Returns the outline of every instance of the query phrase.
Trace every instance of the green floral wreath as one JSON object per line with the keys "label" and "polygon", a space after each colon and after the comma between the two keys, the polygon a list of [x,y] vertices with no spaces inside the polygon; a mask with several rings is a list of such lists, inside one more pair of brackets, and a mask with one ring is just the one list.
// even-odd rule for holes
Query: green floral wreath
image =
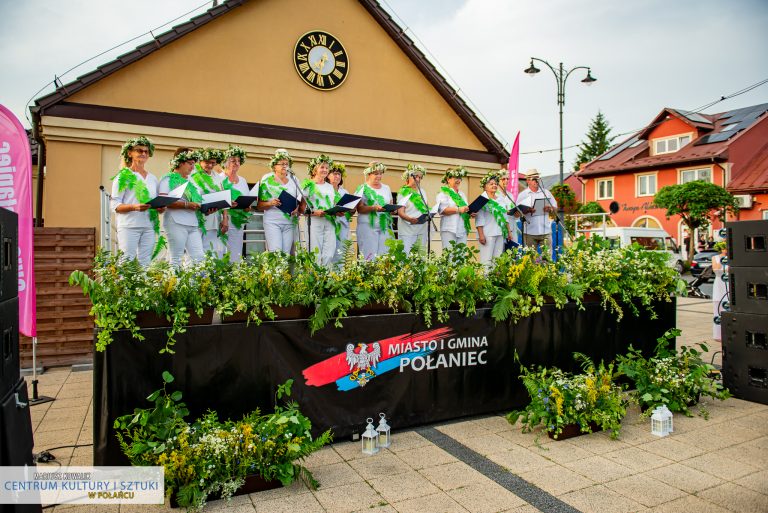
{"label": "green floral wreath", "polygon": [[270,170],[274,170],[275,165],[281,160],[287,160],[289,164],[289,167],[293,165],[293,161],[287,150],[283,149],[276,150],[274,155],[271,159],[269,164]]}
{"label": "green floral wreath", "polygon": [[330,170],[330,172],[338,172],[342,175],[342,179],[346,178],[346,167],[344,163],[334,161],[331,165]]}
{"label": "green floral wreath", "polygon": [[178,155],[173,156],[170,162],[170,169],[171,171],[175,170],[184,162],[191,160],[197,161],[198,159],[197,153],[193,150],[181,151]]}
{"label": "green floral wreath", "polygon": [[365,168],[363,172],[365,177],[374,172],[382,172],[382,173],[386,172],[387,168],[383,163],[374,161],[369,164],[369,166]]}
{"label": "green floral wreath", "polygon": [[314,177],[315,173],[315,167],[325,162],[329,167],[329,171],[333,165],[333,160],[328,156],[324,154],[321,154],[311,159],[308,164],[308,172],[310,177]]}
{"label": "green floral wreath", "polygon": [[129,167],[132,162],[132,160],[128,153],[136,146],[147,146],[149,150],[149,156],[152,157],[153,156],[155,147],[151,140],[144,136],[139,136],[128,140],[124,143],[121,149],[121,155],[123,159]]}
{"label": "green floral wreath", "polygon": [[457,178],[462,179],[466,177],[468,173],[466,169],[462,166],[459,166],[455,168],[448,168],[443,177],[441,182],[447,184],[449,178]]}
{"label": "green floral wreath", "polygon": [[485,175],[480,181],[480,187],[484,189],[486,184],[491,180],[495,180],[498,186],[498,176],[495,170]]}
{"label": "green floral wreath", "polygon": [[497,181],[499,181],[502,179],[508,179],[509,177],[508,171],[504,169],[501,169],[497,170],[493,170],[488,173],[493,173],[497,176]]}
{"label": "green floral wreath", "polygon": [[245,163],[246,159],[246,152],[240,146],[229,145],[228,149],[224,152],[223,157],[223,161],[225,161],[232,157],[239,157],[241,165]]}
{"label": "green floral wreath", "polygon": [[406,168],[402,175],[402,179],[407,182],[409,177],[414,174],[421,174],[422,177],[425,176],[427,171],[425,167],[418,165],[411,164],[409,163]]}
{"label": "green floral wreath", "polygon": [[198,161],[215,160],[217,164],[221,164],[224,160],[225,151],[223,150],[208,147],[197,150],[195,153],[197,157]]}

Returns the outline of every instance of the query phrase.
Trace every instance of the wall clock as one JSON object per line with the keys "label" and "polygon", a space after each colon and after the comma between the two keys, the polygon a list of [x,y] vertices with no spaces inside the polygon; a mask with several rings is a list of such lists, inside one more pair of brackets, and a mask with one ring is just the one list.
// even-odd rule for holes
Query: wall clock
{"label": "wall clock", "polygon": [[340,41],[334,36],[326,32],[318,30],[313,30],[301,36],[296,43],[294,50],[294,65],[299,75],[305,83],[316,89],[325,91],[335,89],[343,83],[349,73],[349,59],[346,51]]}

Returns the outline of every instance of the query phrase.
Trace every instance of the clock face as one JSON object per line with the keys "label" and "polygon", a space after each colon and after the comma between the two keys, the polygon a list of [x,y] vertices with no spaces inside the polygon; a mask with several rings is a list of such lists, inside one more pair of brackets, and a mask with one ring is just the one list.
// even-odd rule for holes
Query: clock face
{"label": "clock face", "polygon": [[298,39],[294,51],[294,63],[297,71],[304,82],[316,89],[323,90],[331,90],[340,86],[346,78],[349,70],[349,59],[346,51],[336,37],[326,32],[315,30],[305,34]]}

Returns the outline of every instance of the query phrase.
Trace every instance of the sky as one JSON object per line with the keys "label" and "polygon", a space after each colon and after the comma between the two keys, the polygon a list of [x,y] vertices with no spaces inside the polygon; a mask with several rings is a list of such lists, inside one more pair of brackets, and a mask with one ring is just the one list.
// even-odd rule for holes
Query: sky
{"label": "sky", "polygon": [[[589,87],[581,83],[585,71],[576,69],[566,81],[563,131],[565,173],[572,168],[578,149],[573,147],[584,140],[590,121],[601,110],[616,134],[636,131],[650,122],[665,107],[693,110],[768,79],[768,39],[764,33],[768,22],[768,3],[764,0],[646,0],[634,2],[591,0],[379,0],[419,45],[508,148],[520,131],[520,169],[536,168],[543,174],[558,173],[559,133],[556,76],[544,65],[536,63],[541,72],[531,77],[524,73],[532,57],[543,59],[556,68],[561,61],[566,69],[588,65],[597,81]],[[131,0],[0,0],[0,102],[11,110],[29,127],[25,115],[27,102],[54,89],[46,84],[85,60],[158,27],[180,17],[174,24],[187,20],[211,5],[200,0]],[[725,100],[703,111],[713,113],[768,102],[768,83],[745,93]],[[145,35],[76,69],[62,78],[64,84],[148,40]]]}

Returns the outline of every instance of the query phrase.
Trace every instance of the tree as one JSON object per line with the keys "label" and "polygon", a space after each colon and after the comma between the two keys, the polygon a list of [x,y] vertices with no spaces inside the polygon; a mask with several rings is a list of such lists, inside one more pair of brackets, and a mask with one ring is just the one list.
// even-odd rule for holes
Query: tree
{"label": "tree", "polygon": [[[697,228],[707,227],[715,216],[723,221],[726,211],[736,215],[738,211],[738,206],[735,198],[724,188],[710,182],[698,180],[678,185],[666,186],[658,191],[653,201],[656,206],[667,209],[666,214],[667,219],[678,214],[692,235]],[[688,247],[688,262],[693,259],[695,240]]]}
{"label": "tree", "polygon": [[579,145],[580,150],[574,164],[574,171],[578,171],[581,164],[589,162],[598,156],[606,152],[611,146],[612,142],[617,136],[610,136],[611,128],[602,112],[598,111],[597,115],[591,122],[587,135],[587,140],[583,142]]}

